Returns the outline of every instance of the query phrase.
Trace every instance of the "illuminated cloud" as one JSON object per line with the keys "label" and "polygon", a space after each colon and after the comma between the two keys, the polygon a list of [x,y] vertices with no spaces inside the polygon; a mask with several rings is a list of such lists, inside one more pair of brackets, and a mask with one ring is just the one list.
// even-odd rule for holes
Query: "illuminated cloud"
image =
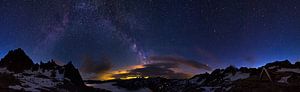
{"label": "illuminated cloud", "polygon": [[98,75],[97,79],[102,80],[109,80],[121,78],[122,77],[117,77],[114,75],[120,75],[129,73],[130,70],[138,69],[146,67],[143,65],[131,65],[133,66],[129,66],[117,69],[118,70],[111,70],[104,73],[100,75]]}
{"label": "illuminated cloud", "polygon": [[176,56],[152,56],[147,59],[150,60],[152,62],[167,62],[174,63],[183,64],[194,68],[201,69],[210,70],[208,71],[212,70],[212,68],[205,64],[203,64],[197,61],[188,59],[182,57]]}
{"label": "illuminated cloud", "polygon": [[191,75],[189,74],[176,71],[179,67],[178,64],[174,63],[154,63],[152,64],[148,64],[144,65],[144,68],[138,68],[130,70],[129,69],[127,73],[122,73],[113,75],[114,78],[119,78],[134,77],[162,77],[166,78],[179,79],[191,77]]}
{"label": "illuminated cloud", "polygon": [[102,80],[121,79],[139,78],[146,77],[161,77],[173,79],[179,79],[188,78],[192,76],[188,71],[183,71],[183,67],[180,65],[185,65],[188,67],[190,67],[198,69],[202,69],[210,71],[211,69],[212,68],[207,65],[200,63],[197,61],[186,59],[182,57],[170,56],[152,56],[146,59],[151,62],[149,64],[135,65],[124,68],[117,70],[111,71],[98,77],[98,79]]}

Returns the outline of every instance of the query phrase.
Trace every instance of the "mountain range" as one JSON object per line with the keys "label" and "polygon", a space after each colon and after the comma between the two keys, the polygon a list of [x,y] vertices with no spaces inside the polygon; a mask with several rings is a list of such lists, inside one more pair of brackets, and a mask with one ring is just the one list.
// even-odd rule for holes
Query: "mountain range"
{"label": "mountain range", "polygon": [[292,64],[287,60],[283,61],[277,61],[270,63],[258,68],[249,68],[245,67],[237,68],[233,66],[230,66],[224,69],[217,69],[210,73],[199,74],[189,79],[173,79],[157,78],[141,79],[123,80],[109,81],[114,83],[110,84],[113,86],[125,88],[128,90],[136,90],[144,88],[147,88],[154,92],[299,92],[300,86],[300,62],[296,62],[295,64]]}
{"label": "mountain range", "polygon": [[58,65],[52,60],[46,63],[41,62],[40,64],[34,64],[32,60],[27,56],[23,50],[19,48],[19,49],[9,51],[7,55],[3,58],[1,59],[0,64],[0,92],[19,92],[17,91],[25,92],[23,91],[35,92],[39,91],[46,92],[66,92],[64,91],[79,92],[85,91],[92,92],[105,92],[108,90],[94,88],[86,86],[83,81],[79,72],[78,69],[76,69],[70,61],[68,64],[62,66]]}
{"label": "mountain range", "polygon": [[157,77],[155,78],[141,78],[126,80],[113,80],[107,81],[87,80],[83,80],[79,72],[70,61],[68,64],[61,66],[56,64],[54,60],[51,60],[46,63],[35,64],[25,53],[21,48],[7,52],[9,53],[0,60],[0,92],[16,92],[20,91],[39,92],[39,91],[46,92],[113,92],[182,92],[269,92],[298,92],[300,88],[300,61],[293,64],[287,60],[283,61],[276,61],[257,68],[249,68],[245,67],[237,68],[233,66],[230,66],[224,69],[216,69],[210,73],[199,74],[189,79],[169,79]]}

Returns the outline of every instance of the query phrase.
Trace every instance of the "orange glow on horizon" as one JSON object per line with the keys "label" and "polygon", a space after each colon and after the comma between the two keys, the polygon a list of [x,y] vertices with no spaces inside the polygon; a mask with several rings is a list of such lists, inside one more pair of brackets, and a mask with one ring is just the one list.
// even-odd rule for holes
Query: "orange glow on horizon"
{"label": "orange glow on horizon", "polygon": [[[142,64],[138,64],[140,65],[134,65],[125,67],[115,70],[107,71],[106,73],[99,75],[98,75],[97,79],[100,80],[104,81],[109,80],[119,79],[124,80],[133,79],[140,78],[144,78],[146,79],[152,77],[154,76],[144,76],[139,74],[135,75],[129,75],[122,77],[117,78],[113,75],[118,75],[122,74],[126,75],[126,74],[130,73],[130,70],[144,68],[146,67]],[[190,72],[185,71],[187,70],[183,70],[179,68],[169,68],[176,73],[185,73],[187,78],[191,77],[194,75]]]}
{"label": "orange glow on horizon", "polygon": [[[97,79],[102,80],[110,80],[117,79],[116,77],[115,79],[113,75],[122,74],[130,73],[129,72],[129,70],[142,68],[146,67],[142,64],[138,65],[135,65],[126,67],[116,70],[108,71],[107,73],[99,75]],[[139,75],[132,75],[128,76],[124,78],[118,78],[124,80],[128,79],[141,78],[143,78]],[[148,76],[146,77],[142,77],[145,78],[149,78]]]}

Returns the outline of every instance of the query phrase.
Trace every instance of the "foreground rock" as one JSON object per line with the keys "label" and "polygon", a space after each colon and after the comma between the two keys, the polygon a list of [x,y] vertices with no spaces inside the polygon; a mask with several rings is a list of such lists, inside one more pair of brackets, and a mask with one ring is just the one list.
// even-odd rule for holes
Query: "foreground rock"
{"label": "foreground rock", "polygon": [[212,92],[281,92],[297,92],[300,87],[300,62],[292,64],[288,61],[278,61],[266,64],[267,65],[257,68],[250,68],[244,67],[238,68],[231,66],[224,69],[217,69],[209,73],[200,74],[188,79],[175,79],[157,78],[122,80],[113,80],[104,82],[102,81],[85,81],[90,85],[97,86],[98,88],[89,87],[85,85],[78,70],[74,66],[71,62],[62,66],[58,65],[52,60],[46,63],[34,64],[30,58],[25,53],[22,49],[17,49],[9,52],[0,62],[0,92],[30,91],[39,92],[39,91],[46,92],[110,92],[107,90],[118,92],[127,92],[131,91],[138,92],[142,91],[145,92]]}
{"label": "foreground rock", "polygon": [[58,65],[52,60],[46,63],[34,64],[30,58],[28,57],[22,49],[18,49],[10,51],[9,52],[5,57],[1,59],[0,64],[0,92],[5,92],[10,91],[11,92],[19,91],[28,91],[33,92],[31,91],[38,92],[36,91],[51,92],[85,92],[85,91],[90,92],[106,92],[106,90],[92,88],[85,85],[84,84],[78,70],[75,68],[71,62],[63,66]]}

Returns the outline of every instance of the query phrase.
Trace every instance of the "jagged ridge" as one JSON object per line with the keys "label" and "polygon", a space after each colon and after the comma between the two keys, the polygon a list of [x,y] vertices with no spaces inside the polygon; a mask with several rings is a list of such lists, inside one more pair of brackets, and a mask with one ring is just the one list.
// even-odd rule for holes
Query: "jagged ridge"
{"label": "jagged ridge", "polygon": [[26,54],[22,49],[18,48],[19,49],[9,51],[7,55],[3,58],[1,59],[0,64],[0,91],[76,91],[74,92],[83,91],[98,91],[102,92],[107,90],[97,89],[96,89],[89,87],[85,86],[85,85],[78,70],[74,66],[71,62],[63,66],[57,65],[54,60],[49,61],[46,63],[41,62],[40,64],[34,64],[33,62]]}
{"label": "jagged ridge", "polygon": [[[224,69],[217,69],[210,73],[206,73],[197,75],[189,79],[173,79],[157,78],[143,79],[123,80],[119,80],[113,85],[120,87],[126,88],[132,90],[143,88],[148,88],[156,92],[200,92],[204,91],[225,92],[229,91],[230,92],[264,92],[268,91],[273,92],[293,92],[297,91],[300,87],[300,62],[296,62],[295,64],[292,64],[287,60],[283,61],[277,61],[269,63],[264,66],[258,68],[249,68],[245,67],[237,68],[233,66],[230,66]],[[260,80],[260,75],[263,67],[265,68],[270,75],[273,81],[271,81],[264,75]]]}

